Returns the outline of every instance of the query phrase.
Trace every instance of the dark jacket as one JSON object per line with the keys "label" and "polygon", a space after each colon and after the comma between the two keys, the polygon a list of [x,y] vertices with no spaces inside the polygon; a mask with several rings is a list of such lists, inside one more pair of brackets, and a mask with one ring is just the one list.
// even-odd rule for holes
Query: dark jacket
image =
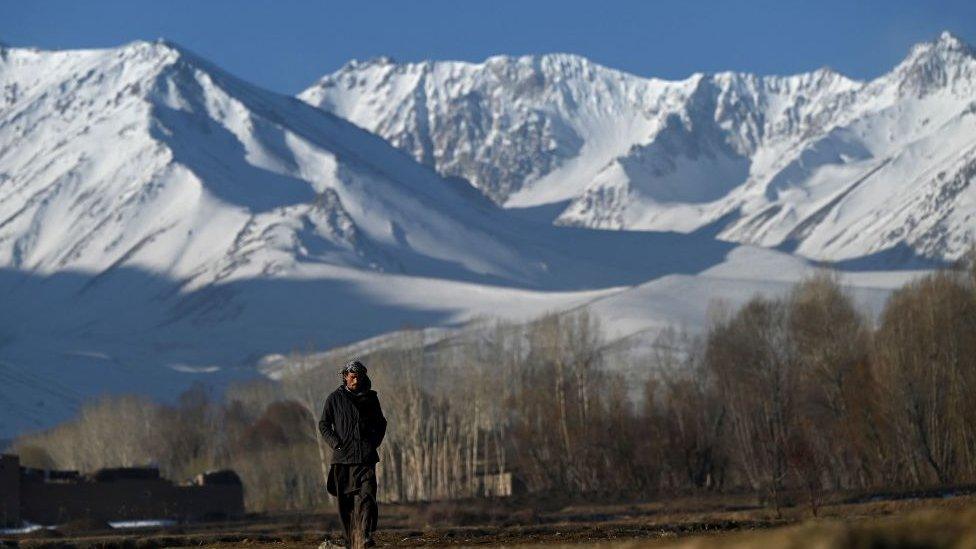
{"label": "dark jacket", "polygon": [[363,391],[357,394],[351,392],[341,385],[327,397],[319,425],[319,429],[326,442],[333,448],[332,464],[374,464],[379,461],[377,450],[385,435],[387,422],[382,412],[376,392],[370,389],[367,381]]}

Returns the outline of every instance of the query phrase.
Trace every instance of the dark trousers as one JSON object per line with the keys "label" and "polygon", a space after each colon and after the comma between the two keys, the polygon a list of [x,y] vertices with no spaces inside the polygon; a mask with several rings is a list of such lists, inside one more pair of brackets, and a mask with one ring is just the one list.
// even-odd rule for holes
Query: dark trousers
{"label": "dark trousers", "polygon": [[376,501],[377,486],[375,464],[331,464],[328,482],[329,493],[337,497],[338,514],[344,531],[347,546],[357,545],[371,537],[377,526],[378,516],[378,507]]}

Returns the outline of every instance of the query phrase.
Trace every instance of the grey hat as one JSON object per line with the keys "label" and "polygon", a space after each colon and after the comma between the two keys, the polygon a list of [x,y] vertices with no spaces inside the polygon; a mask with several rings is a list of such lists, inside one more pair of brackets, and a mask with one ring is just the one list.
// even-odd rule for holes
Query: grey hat
{"label": "grey hat", "polygon": [[356,373],[362,375],[367,374],[367,367],[361,362],[357,360],[351,360],[345,364],[345,365],[339,373],[342,377],[343,376],[348,373]]}

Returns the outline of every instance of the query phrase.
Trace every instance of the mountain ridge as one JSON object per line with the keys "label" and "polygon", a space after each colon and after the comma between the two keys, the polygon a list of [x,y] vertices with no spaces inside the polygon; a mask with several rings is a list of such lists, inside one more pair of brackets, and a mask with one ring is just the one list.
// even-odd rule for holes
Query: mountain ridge
{"label": "mountain ridge", "polygon": [[[870,80],[854,80],[828,68],[784,76],[764,76],[739,72],[695,73],[680,81],[646,78],[604,67],[577,55],[494,56],[481,63],[444,61],[396,64],[389,59],[352,63],[321,79],[299,95],[303,100],[352,120],[444,174],[462,176],[497,203],[513,209],[567,202],[556,223],[606,229],[693,231],[740,211],[721,232],[722,239],[771,247],[792,246],[785,237],[803,235],[795,250],[815,260],[841,261],[874,254],[902,243],[930,259],[958,259],[973,236],[966,231],[969,195],[936,205],[922,195],[939,193],[940,182],[924,176],[939,166],[921,164],[917,157],[931,156],[933,132],[965,113],[976,84],[973,48],[947,31],[932,41],[918,44],[890,72]],[[884,162],[879,178],[898,180],[897,190],[865,184],[884,207],[861,213],[879,220],[860,243],[841,243],[859,219],[827,216],[799,231],[799,224],[811,219],[806,200],[827,204],[838,187],[845,187]],[[889,213],[907,202],[938,210],[936,226],[913,223],[910,214],[895,220]],[[945,145],[965,157],[971,132],[959,127],[940,129]],[[861,205],[872,199],[857,190],[836,204],[835,214],[856,202]],[[885,125],[898,140],[869,127]],[[934,231],[951,235],[936,244]],[[896,158],[915,155],[912,165]],[[955,173],[965,173],[964,161]],[[889,199],[891,189],[901,194]]]}

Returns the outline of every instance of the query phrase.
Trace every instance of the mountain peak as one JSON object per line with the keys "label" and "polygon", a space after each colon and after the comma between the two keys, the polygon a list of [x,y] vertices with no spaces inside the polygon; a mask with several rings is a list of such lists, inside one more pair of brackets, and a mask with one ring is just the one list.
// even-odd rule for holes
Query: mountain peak
{"label": "mountain peak", "polygon": [[[959,92],[969,90],[976,77],[976,54],[972,47],[948,31],[943,31],[936,40],[915,44],[907,56],[891,73],[889,78],[893,78],[897,83],[899,93],[921,96],[940,89],[949,88]],[[962,84],[963,88],[956,89],[957,84]]]}
{"label": "mountain peak", "polygon": [[366,59],[359,59],[353,58],[346,62],[340,69],[340,71],[352,71],[372,66],[384,66],[397,64],[397,61],[393,57],[385,55],[373,57]]}
{"label": "mountain peak", "polygon": [[167,61],[174,61],[178,60],[189,61],[196,65],[212,67],[210,63],[181,44],[165,38],[158,38],[154,40],[136,40],[128,43],[117,49],[121,54],[146,59],[153,59]]}
{"label": "mountain peak", "polygon": [[553,75],[591,77],[595,74],[611,72],[616,75],[627,76],[633,76],[628,73],[614,69],[609,69],[597,63],[582,55],[564,52],[550,52],[552,53],[517,55],[497,55],[486,58],[480,66],[493,69],[497,69],[502,67],[522,70],[529,69],[538,73]]}
{"label": "mountain peak", "polygon": [[961,39],[949,31],[944,31],[934,40],[928,41],[917,44],[913,46],[905,62],[914,62],[937,59],[944,62],[956,60],[961,57],[966,58],[971,58],[975,55],[972,47]]}
{"label": "mountain peak", "polygon": [[949,31],[945,29],[933,43],[935,48],[944,51],[958,51],[972,54],[972,48],[964,41]]}

